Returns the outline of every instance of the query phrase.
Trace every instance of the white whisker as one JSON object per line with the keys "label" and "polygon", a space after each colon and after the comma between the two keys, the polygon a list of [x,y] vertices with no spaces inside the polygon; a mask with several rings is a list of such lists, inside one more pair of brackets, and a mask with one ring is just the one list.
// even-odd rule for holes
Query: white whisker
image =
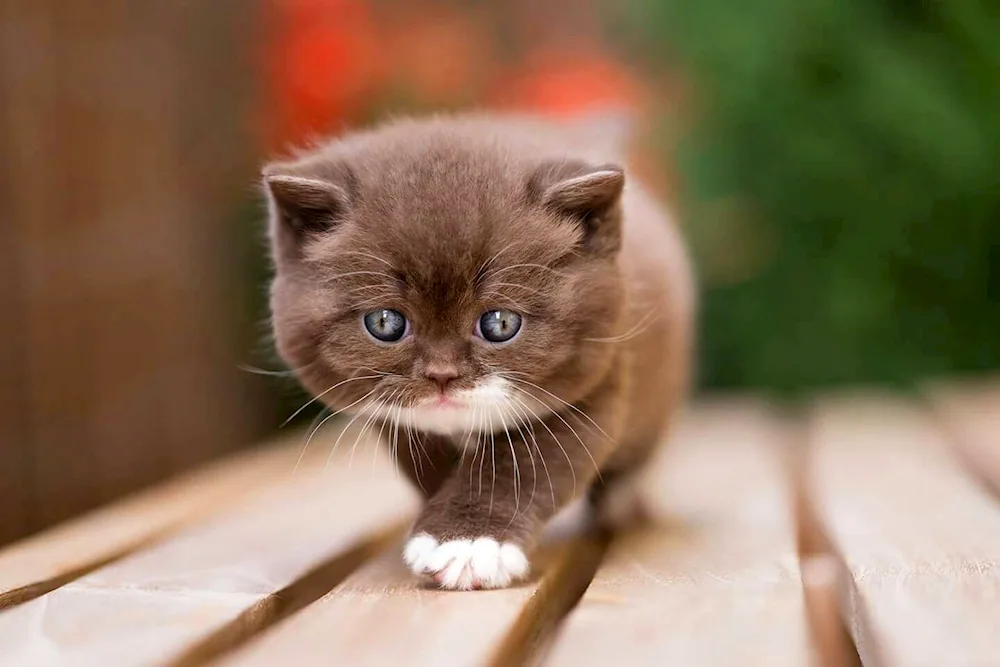
{"label": "white whisker", "polygon": [[[512,412],[512,418],[516,429],[528,453],[532,468],[532,490],[526,510],[530,508],[533,502],[535,496],[537,484],[537,471],[534,456],[531,445],[521,428],[521,423],[522,419],[527,419],[526,416],[519,415],[516,406],[512,405],[508,399],[504,407]],[[524,425],[528,427],[527,420]],[[553,493],[553,504],[554,502],[554,491]],[[532,432],[532,440],[534,436]]]}
{"label": "white whisker", "polygon": [[[577,480],[575,472],[575,467],[571,458],[561,442],[551,429],[525,402],[515,395],[511,394],[511,398],[519,404],[522,408],[535,417],[535,422],[541,425],[550,435],[560,449],[563,455],[566,459],[573,479],[573,487],[572,496],[576,497]],[[514,387],[515,391],[522,391]],[[557,504],[553,500],[553,507]],[[548,469],[546,465],[546,471],[548,475]],[[550,476],[550,490],[551,488],[551,478]],[[544,466],[544,457],[542,460]],[[526,392],[522,392],[529,396]],[[530,397],[534,400],[534,396]],[[542,451],[539,449],[540,455]]]}
{"label": "white whisker", "polygon": [[654,310],[646,314],[639,322],[624,333],[616,336],[604,338],[584,338],[583,341],[597,343],[618,343],[626,341],[643,333],[651,327],[657,318],[659,312]]}
{"label": "white whisker", "polygon": [[[523,379],[511,376],[510,380],[524,384],[539,390],[580,415],[596,428],[602,435],[609,440],[614,441],[590,416],[575,406],[538,385]],[[532,396],[536,401],[538,397]],[[530,395],[530,392],[526,392]]]}
{"label": "white whisker", "polygon": [[518,514],[520,507],[520,481],[519,465],[512,438],[508,429],[503,410],[500,410],[499,415],[504,433],[507,437],[512,457],[514,481],[514,489],[515,507],[514,514],[511,519],[511,523]]}
{"label": "white whisker", "polygon": [[381,376],[376,375],[364,376],[349,378],[335,384],[317,395],[308,401],[297,410],[281,424],[282,427],[286,425],[296,417],[304,410],[327,394],[341,386],[350,382],[371,379],[376,379]]}

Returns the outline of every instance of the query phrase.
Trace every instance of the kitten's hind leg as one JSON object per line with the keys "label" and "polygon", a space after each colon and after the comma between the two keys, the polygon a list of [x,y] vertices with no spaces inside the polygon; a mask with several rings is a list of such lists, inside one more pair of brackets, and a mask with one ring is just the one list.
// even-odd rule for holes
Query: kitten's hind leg
{"label": "kitten's hind leg", "polygon": [[644,477],[654,450],[653,445],[630,449],[631,456],[613,461],[603,470],[600,479],[595,480],[590,487],[587,498],[592,508],[594,520],[600,529],[615,532],[637,529],[653,523],[653,514],[648,505],[648,500],[643,491]]}

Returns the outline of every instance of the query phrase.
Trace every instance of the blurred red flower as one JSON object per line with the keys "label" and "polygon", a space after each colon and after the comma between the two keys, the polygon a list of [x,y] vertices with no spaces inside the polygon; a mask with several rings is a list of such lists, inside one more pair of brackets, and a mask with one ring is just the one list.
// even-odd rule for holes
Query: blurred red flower
{"label": "blurred red flower", "polygon": [[645,106],[646,94],[639,80],[623,65],[598,53],[565,53],[539,52],[528,58],[523,65],[508,76],[497,82],[492,97],[498,104],[553,114],[573,114],[590,108],[624,107],[637,111]]}
{"label": "blurred red flower", "polygon": [[357,115],[365,108],[383,76],[385,64],[376,23],[366,3],[360,0],[275,0],[271,7],[271,37],[269,60],[271,114],[269,140],[275,147],[299,143]]}

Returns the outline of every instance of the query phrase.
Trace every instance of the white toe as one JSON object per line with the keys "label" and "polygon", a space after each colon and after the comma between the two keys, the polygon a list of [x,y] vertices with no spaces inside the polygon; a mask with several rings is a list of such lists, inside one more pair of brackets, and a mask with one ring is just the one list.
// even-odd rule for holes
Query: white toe
{"label": "white toe", "polygon": [[524,577],[529,571],[529,563],[522,549],[513,543],[502,544],[490,537],[451,540],[440,542],[425,532],[410,539],[404,549],[403,559],[414,573],[431,575],[443,588],[466,590],[471,589],[504,587],[516,579]]}
{"label": "white toe", "polygon": [[509,572],[512,577],[517,578],[523,577],[528,573],[529,567],[529,562],[523,550],[519,547],[511,543],[506,543],[500,549],[500,560],[502,568]]}
{"label": "white toe", "polygon": [[471,570],[473,575],[478,579],[483,580],[494,576],[500,565],[500,556],[501,548],[499,544],[496,540],[489,538],[478,538],[473,543],[472,566]]}
{"label": "white toe", "polygon": [[426,566],[427,561],[434,553],[438,545],[438,541],[434,538],[426,533],[422,533],[411,538],[404,547],[403,556],[404,561],[410,568],[413,572],[423,572]]}

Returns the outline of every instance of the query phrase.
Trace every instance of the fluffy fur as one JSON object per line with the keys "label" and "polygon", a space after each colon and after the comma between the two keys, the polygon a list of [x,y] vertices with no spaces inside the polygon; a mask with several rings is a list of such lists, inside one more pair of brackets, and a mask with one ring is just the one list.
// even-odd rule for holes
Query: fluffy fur
{"label": "fluffy fur", "polygon": [[[276,272],[270,298],[278,350],[306,388],[332,408],[375,428],[386,424],[394,457],[428,498],[405,554],[410,568],[454,589],[502,586],[527,574],[527,554],[548,518],[588,488],[597,502],[605,486],[647,460],[682,397],[688,376],[693,300],[688,262],[676,230],[663,211],[626,177],[616,152],[582,125],[561,127],[530,119],[481,116],[399,121],[337,139],[293,160],[271,164],[263,172],[271,212],[270,235]],[[512,341],[497,345],[476,336],[476,323],[483,311],[508,309],[522,315],[522,328]],[[409,333],[397,343],[381,343],[367,334],[361,321],[366,311],[393,308],[409,319]]]}

